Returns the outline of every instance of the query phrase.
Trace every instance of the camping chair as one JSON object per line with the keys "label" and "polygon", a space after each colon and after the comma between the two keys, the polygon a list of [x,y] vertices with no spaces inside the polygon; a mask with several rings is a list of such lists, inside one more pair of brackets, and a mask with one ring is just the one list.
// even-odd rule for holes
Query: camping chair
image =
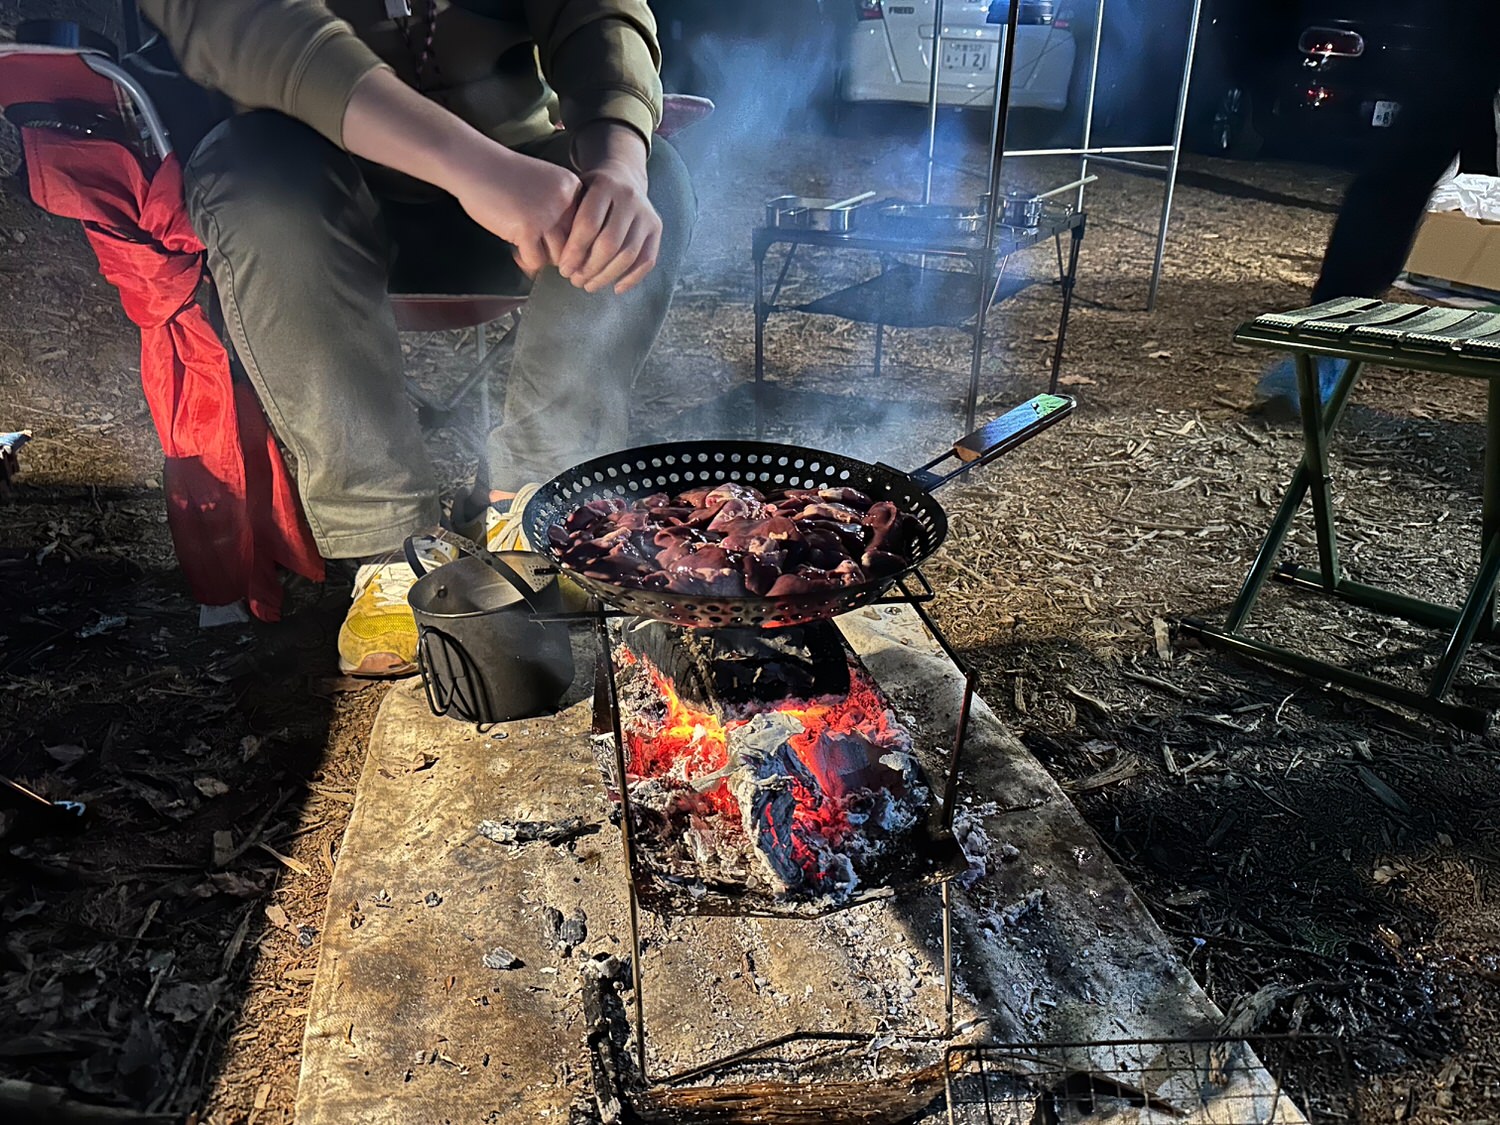
{"label": "camping chair", "polygon": [[[68,25],[53,24],[52,44],[0,43],[0,108],[22,131],[29,159],[35,159],[43,141],[60,135],[90,146],[108,145],[138,162],[145,181],[136,186],[158,208],[174,203],[181,212],[181,166],[164,116],[145,84],[97,43],[82,35],[55,34]],[[268,444],[269,452],[256,455],[255,471],[277,516],[265,548],[257,553],[238,594],[226,598],[227,540],[244,540],[242,527],[207,535],[182,513],[195,509],[216,511],[223,505],[220,497],[168,505],[180,517],[173,525],[173,540],[195,596],[204,606],[226,605],[245,597],[255,615],[274,621],[281,599],[276,564],[319,580],[323,569],[286,473],[249,386],[241,373],[235,383],[241,433],[241,445]],[[475,330],[477,361],[451,394],[440,397],[408,383],[408,391],[428,427],[454,424],[462,402],[477,394],[473,426],[455,428],[477,455],[475,498],[487,500],[486,440],[491,424],[489,377],[507,355],[517,317],[527,298],[520,294],[392,294],[398,329],[413,332]],[[713,112],[710,100],[675,94],[667,99],[659,134],[666,136]],[[170,407],[153,410],[171,468],[174,454],[170,421],[189,412]],[[195,280],[208,281],[201,250],[183,215],[173,236],[191,244],[198,256]],[[48,210],[89,221],[93,216],[76,210],[77,199],[36,201]],[[489,328],[508,318],[499,346],[489,347]],[[126,43],[134,43],[132,5],[127,4]],[[204,558],[203,542],[220,547],[216,558]],[[232,349],[221,331],[219,342],[232,360]],[[183,393],[180,384],[164,392],[169,397]],[[242,498],[240,507],[254,510],[259,506]],[[34,170],[31,177],[34,199],[39,177]],[[176,184],[176,200],[165,198]]]}
{"label": "camping chair", "polygon": [[0,109],[20,128],[31,196],[44,210],[81,220],[105,277],[118,288],[126,314],[142,329],[141,379],[164,452],[163,485],[175,551],[205,624],[242,617],[242,603],[263,620],[278,619],[282,596],[278,567],[321,581],[324,567],[302,512],[289,473],[249,384],[233,378],[225,348],[197,300],[203,277],[203,249],[186,218],[179,167],[164,123],[139,79],[102,50],[81,44],[14,44],[0,44]]}

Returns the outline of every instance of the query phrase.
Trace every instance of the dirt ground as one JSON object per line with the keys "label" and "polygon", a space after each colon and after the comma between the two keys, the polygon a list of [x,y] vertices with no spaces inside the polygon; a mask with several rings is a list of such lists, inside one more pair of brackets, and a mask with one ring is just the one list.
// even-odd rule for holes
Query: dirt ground
{"label": "dirt ground", "polygon": [[[1093,184],[1063,382],[1080,406],[1066,426],[944,490],[954,530],[928,571],[937,617],[982,675],[982,693],[1069,791],[1209,994],[1246,1027],[1339,1035],[1370,1118],[1467,1122],[1500,1117],[1500,811],[1494,742],[1265,673],[1183,642],[1173,621],[1223,615],[1296,461],[1300,435],[1248,415],[1250,385],[1269,357],[1231,344],[1233,327],[1258,312],[1303,305],[1346,176],[1305,166],[1189,160],[1181,178],[1159,309],[1143,312],[1160,184],[1110,171]],[[85,832],[0,849],[0,1075],[67,1088],[79,1098],[228,1123],[289,1121],[328,881],[382,688],[338,678],[331,640],[347,598],[347,579],[295,588],[285,623],[202,632],[173,564],[160,487],[160,458],[137,380],[137,341],[75,224],[45,216],[7,179],[0,207],[0,430],[33,429],[17,488],[0,513],[0,772],[91,808]],[[920,191],[920,141],[905,118],[878,137],[831,137],[787,123],[769,134],[731,106],[683,140],[703,209],[690,264],[638,397],[641,438],[735,432],[752,366],[750,232],[768,195]],[[1351,574],[1452,601],[1476,565],[1483,393],[1461,380],[1377,372],[1364,381],[1343,432],[1336,480]],[[786,316],[771,321],[767,370],[793,403],[768,434],[910,466],[939,451],[960,432],[968,337],[945,330],[891,331],[881,378],[871,374],[872,330],[826,318]],[[1367,615],[1275,592],[1257,615],[1266,635],[1416,675],[1437,657],[1432,639]],[[1058,307],[1044,247],[1014,264],[1042,282],[998,309],[986,361],[981,414],[1044,389]],[[412,371],[434,382],[458,373],[464,339],[412,339]],[[794,294],[872,272],[872,262],[845,254],[812,256]],[[975,182],[947,167],[978,162],[961,122],[941,154],[940,187],[960,198]],[[1496,653],[1478,652],[1461,679],[1468,700],[1496,702]],[[1071,165],[1036,163],[1006,176],[1047,187],[1072,178]],[[455,484],[466,468],[446,434],[433,449]]]}

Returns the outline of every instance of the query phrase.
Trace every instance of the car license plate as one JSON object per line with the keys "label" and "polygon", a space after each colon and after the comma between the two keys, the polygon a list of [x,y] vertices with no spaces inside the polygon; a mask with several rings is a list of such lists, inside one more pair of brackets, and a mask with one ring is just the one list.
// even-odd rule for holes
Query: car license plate
{"label": "car license plate", "polygon": [[942,69],[950,72],[979,73],[987,71],[991,65],[991,44],[976,42],[951,42],[943,44]]}
{"label": "car license plate", "polygon": [[1371,123],[1373,127],[1388,127],[1392,125],[1400,108],[1399,102],[1387,101],[1375,101]]}

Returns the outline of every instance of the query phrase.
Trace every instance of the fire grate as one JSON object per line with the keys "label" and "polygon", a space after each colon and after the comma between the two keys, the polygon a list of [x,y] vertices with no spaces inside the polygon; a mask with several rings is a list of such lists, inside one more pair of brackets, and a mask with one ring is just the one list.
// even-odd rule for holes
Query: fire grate
{"label": "fire grate", "polygon": [[890,862],[889,874],[844,902],[770,904],[764,897],[699,887],[696,895],[684,895],[683,888],[657,877],[639,855],[641,830],[632,801],[616,656],[616,635],[599,602],[593,615],[597,653],[594,700],[594,733],[613,750],[600,762],[607,776],[612,774],[612,795],[617,802],[628,897],[636,1060],[642,1077],[648,1072],[643,994],[644,976],[639,911],[644,908],[667,915],[712,914],[731,916],[818,916],[871,900],[894,897],[905,888],[936,884],[940,892],[945,1033],[952,1034],[954,1001],[951,882],[968,864],[953,832],[959,771],[978,679],[923,607],[924,596],[913,592],[913,584],[930,593],[930,588],[918,572],[914,583],[900,577],[894,583],[964,680],[963,693],[940,785],[934,785],[924,824],[907,843],[907,854]]}
{"label": "fire grate", "polygon": [[947,1120],[952,1125],[1057,1125],[1087,1117],[1093,1120],[1210,1122],[1214,1125],[1256,1125],[1318,1123],[1346,1125],[1359,1119],[1351,1072],[1340,1043],[1331,1037],[1294,1034],[1240,1038],[1145,1039],[949,1047],[947,1054]]}
{"label": "fire grate", "polygon": [[603,1035],[591,1039],[596,1061],[608,1063],[594,1072],[604,1121],[660,1125],[759,1121],[761,1125],[812,1125],[832,1121],[877,1125],[1137,1125],[1143,1122],[1182,1122],[1186,1125],[1356,1125],[1360,1112],[1347,1056],[1335,1038],[1301,1034],[1002,1044],[943,1044],[928,1037],[875,1039],[833,1032],[797,1032],[646,1086]]}
{"label": "fire grate", "polygon": [[602,1102],[618,1109],[606,1119],[648,1125],[685,1125],[696,1122],[752,1122],[799,1125],[838,1121],[875,1125],[1127,1125],[1173,1122],[1213,1125],[1353,1125],[1359,1118],[1351,1071],[1339,1042],[1331,1037],[1296,1034],[1237,1037],[1133,1039],[1002,1044],[942,1044],[927,1038],[879,1041],[837,1033],[793,1033],[646,1087],[617,1058],[596,1075]]}

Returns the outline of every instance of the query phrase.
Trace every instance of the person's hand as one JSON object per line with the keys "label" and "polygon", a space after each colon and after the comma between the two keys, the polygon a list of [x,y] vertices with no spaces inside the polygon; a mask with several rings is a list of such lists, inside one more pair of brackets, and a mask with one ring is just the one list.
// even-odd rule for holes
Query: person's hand
{"label": "person's hand", "polygon": [[557,262],[562,276],[584,291],[595,294],[612,285],[617,294],[625,293],[641,281],[653,269],[661,246],[662,222],[647,197],[646,145],[631,128],[606,122],[592,125],[578,137],[575,148],[584,192],[572,217],[572,226]]}
{"label": "person's hand", "polygon": [[534,277],[543,267],[560,263],[572,229],[576,226],[574,215],[581,189],[579,177],[563,167],[515,153],[495,143],[492,151],[475,153],[457,172],[449,188],[472,219],[513,246],[517,263],[528,276]]}
{"label": "person's hand", "polygon": [[409,87],[385,67],[370,71],[355,87],[342,120],[342,142],[350,152],[437,186],[453,195],[475,221],[514,246],[517,263],[529,276],[558,261],[566,244],[581,189],[579,178],[567,169],[510,151]]}

